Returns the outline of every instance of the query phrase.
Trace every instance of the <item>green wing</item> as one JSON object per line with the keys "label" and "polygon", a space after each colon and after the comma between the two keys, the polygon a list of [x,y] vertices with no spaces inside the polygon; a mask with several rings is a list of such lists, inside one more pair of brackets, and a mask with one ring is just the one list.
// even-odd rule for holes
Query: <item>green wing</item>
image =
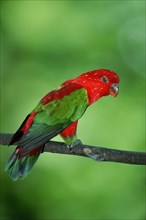
{"label": "green wing", "polygon": [[56,99],[44,105],[40,104],[33,110],[36,111],[40,110],[39,111],[35,118],[35,122],[40,123],[44,123],[48,125],[55,125],[59,123],[65,123],[69,120],[71,120],[73,122],[80,118],[82,116],[88,105],[87,98],[87,93],[85,89],[83,88],[81,89],[79,89],[73,92],[67,96],[65,96],[61,99]]}
{"label": "green wing", "polygon": [[38,112],[37,113],[31,126],[27,134],[23,136],[17,144],[21,146],[23,146],[21,153],[25,151],[25,153],[36,148],[36,147],[44,144],[52,138],[58,134],[65,128],[72,124],[72,123],[80,118],[84,113],[88,105],[87,93],[85,89],[81,88],[60,99],[55,99],[47,104],[43,104],[39,103],[34,110],[34,111]]}

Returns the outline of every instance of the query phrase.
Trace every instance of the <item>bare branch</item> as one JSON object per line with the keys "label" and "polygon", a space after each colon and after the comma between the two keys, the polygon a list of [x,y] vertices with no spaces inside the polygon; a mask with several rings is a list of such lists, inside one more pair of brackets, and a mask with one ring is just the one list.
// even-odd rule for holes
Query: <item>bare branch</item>
{"label": "bare branch", "polygon": [[[80,142],[79,142],[70,150],[65,143],[59,142],[51,141],[47,143],[46,143],[44,148],[44,152],[48,152],[55,153],[64,154],[75,155],[80,156],[89,157],[99,162],[100,161],[115,162],[132,164],[141,165],[146,165],[146,153],[142,152],[136,152],[119,150],[106,148],[102,147],[98,147],[87,145],[85,145]],[[8,145],[8,144],[10,141],[13,134],[5,134],[1,133],[0,136],[0,144],[4,145]]]}

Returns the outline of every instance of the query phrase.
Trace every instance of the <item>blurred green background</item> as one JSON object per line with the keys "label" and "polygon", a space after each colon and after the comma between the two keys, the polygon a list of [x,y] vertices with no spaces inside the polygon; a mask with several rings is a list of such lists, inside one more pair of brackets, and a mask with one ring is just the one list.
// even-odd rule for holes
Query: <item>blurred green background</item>
{"label": "blurred green background", "polygon": [[[144,151],[145,141],[145,80],[144,50],[145,28],[144,24],[145,18],[145,1],[132,1],[125,1],[1,1],[1,131],[6,133],[15,132],[25,117],[34,107],[43,95],[56,87],[64,81],[87,71],[100,68],[107,68],[116,71],[121,79],[119,96],[115,99],[108,97],[102,99],[89,108],[79,123],[78,136],[84,143],[93,145],[133,151]],[[4,165],[13,148],[1,147],[1,165],[0,169],[1,187],[1,210],[0,219],[5,220],[19,219],[38,220],[84,220],[91,219],[104,220],[108,219],[115,220],[141,220],[146,218],[145,207],[146,203],[145,192],[145,183],[146,177],[145,168],[141,166],[112,163],[97,163],[89,159],[79,157],[44,153],[39,160],[28,177],[21,181],[13,182],[4,170]],[[54,140],[61,140],[59,136]]]}

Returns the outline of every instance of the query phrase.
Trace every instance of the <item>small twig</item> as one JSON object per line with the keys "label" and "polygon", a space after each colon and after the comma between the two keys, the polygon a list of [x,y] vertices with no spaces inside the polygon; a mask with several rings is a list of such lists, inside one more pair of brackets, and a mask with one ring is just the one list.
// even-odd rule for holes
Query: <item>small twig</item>
{"label": "small twig", "polygon": [[[45,152],[57,153],[62,154],[76,155],[80,156],[89,157],[97,161],[102,161],[115,162],[132,164],[141,165],[146,165],[146,153],[142,152],[137,152],[118,150],[101,147],[98,147],[87,145],[80,143],[74,146],[73,146],[72,150],[69,149],[65,143],[53,141],[49,141],[49,142],[45,144],[44,151]],[[8,145],[8,144],[10,141],[13,134],[5,134],[1,133],[0,136],[0,144],[4,145]]]}

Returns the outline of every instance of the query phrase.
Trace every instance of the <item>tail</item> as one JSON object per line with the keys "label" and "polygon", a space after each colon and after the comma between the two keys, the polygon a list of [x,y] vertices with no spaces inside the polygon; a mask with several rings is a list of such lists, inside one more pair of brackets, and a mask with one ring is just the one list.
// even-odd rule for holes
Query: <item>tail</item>
{"label": "tail", "polygon": [[37,160],[42,150],[42,147],[39,147],[35,149],[35,151],[30,152],[25,155],[23,155],[19,154],[19,150],[22,148],[18,146],[12,154],[7,162],[5,167],[5,171],[8,171],[9,174],[14,181],[15,181],[20,178],[21,179],[25,178],[29,173],[31,170],[33,166]]}

